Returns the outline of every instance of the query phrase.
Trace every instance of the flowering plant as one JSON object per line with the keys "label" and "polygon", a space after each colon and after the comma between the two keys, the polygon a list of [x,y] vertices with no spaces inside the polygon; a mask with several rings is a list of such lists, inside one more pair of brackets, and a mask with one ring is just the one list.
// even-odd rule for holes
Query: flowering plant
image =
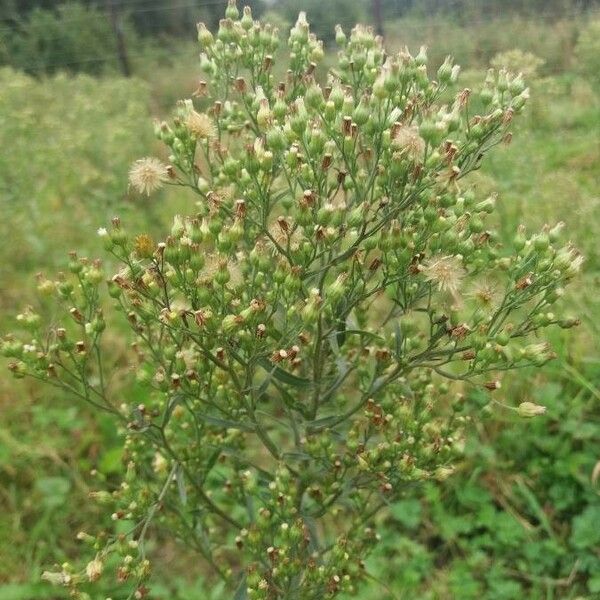
{"label": "flowering plant", "polygon": [[[29,307],[17,319],[32,332],[27,339],[6,336],[2,348],[16,377],[31,376],[58,387],[115,416],[124,437],[125,479],[118,488],[93,493],[119,523],[118,532],[80,533],[95,555],[81,572],[68,563],[45,577],[69,587],[75,598],[86,598],[85,583],[103,577],[109,563],[133,599],[147,597],[150,568],[146,542],[156,524],[196,550],[240,599],[317,599],[355,591],[368,577],[363,560],[377,540],[373,517],[414,482],[450,477],[470,418],[464,391],[468,384],[498,391],[500,372],[545,363],[554,355],[539,335],[550,324],[568,328],[576,323],[553,307],[583,260],[570,245],[560,245],[561,225],[529,236],[520,228],[511,247],[502,246],[492,228],[495,198],[478,198],[465,179],[495,145],[510,142],[509,126],[529,96],[521,75],[490,71],[480,91],[452,91],[460,70],[448,58],[430,80],[425,49],[389,56],[372,30],[357,25],[348,36],[337,27],[338,63],[321,86],[317,67],[324,53],[302,13],[289,35],[289,61],[280,82],[276,74],[277,31],[253,20],[248,7],[240,14],[232,0],[215,37],[200,23],[198,33],[207,80],[200,83],[195,100],[182,101],[172,122],[157,125],[156,134],[169,148],[168,164],[150,157],[136,162],[130,172],[130,184],[145,195],[165,185],[188,188],[197,199],[195,215],[176,217],[165,242],[155,243],[146,233],[130,236],[118,218],[99,232],[121,268],[108,282],[108,292],[133,335],[132,362],[138,385],[146,389],[144,402],[132,404],[115,393],[106,359],[101,289],[104,278],[101,263],[72,255],[68,274],[55,281],[40,277],[39,291],[56,295],[67,309],[65,322],[45,328],[38,313]],[[527,401],[512,409],[527,418],[543,413],[544,408]]]}

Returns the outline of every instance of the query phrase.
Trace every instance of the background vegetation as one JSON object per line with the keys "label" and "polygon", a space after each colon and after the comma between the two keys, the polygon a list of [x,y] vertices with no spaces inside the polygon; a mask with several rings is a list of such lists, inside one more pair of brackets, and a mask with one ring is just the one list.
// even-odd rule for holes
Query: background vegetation
{"label": "background vegetation", "polygon": [[[568,300],[583,322],[573,335],[555,334],[554,347],[559,357],[539,374],[525,372],[503,384],[504,395],[547,405],[547,415],[530,421],[516,420],[487,403],[487,398],[465,390],[464,411],[476,416],[464,463],[449,480],[412,490],[382,518],[379,529],[384,542],[368,564],[376,580],[361,598],[486,599],[600,598],[600,302],[600,257],[597,242],[600,231],[600,17],[591,2],[382,0],[388,47],[428,45],[434,66],[449,52],[464,66],[463,85],[471,86],[472,72],[494,64],[529,71],[533,99],[517,129],[512,148],[498,152],[473,181],[483,189],[498,193],[504,232],[511,232],[518,223],[534,225],[563,220],[586,257],[585,274]],[[125,174],[131,161],[154,150],[151,119],[165,115],[175,99],[192,94],[199,75],[192,25],[197,19],[214,20],[223,8],[217,3],[131,1],[118,6],[134,78],[123,78],[113,28],[105,3],[69,4],[57,9],[54,2],[0,2],[0,61],[6,65],[0,72],[0,200],[3,218],[0,222],[0,328],[12,326],[7,315],[35,300],[35,273],[64,269],[66,252],[73,248],[94,257],[102,252],[94,231],[115,214],[153,232],[191,201],[171,191],[149,201],[128,194]],[[115,477],[122,468],[112,421],[91,417],[86,408],[31,385],[18,385],[3,375],[0,381],[0,596],[3,600],[58,598],[60,592],[38,584],[41,568],[77,554],[76,533],[83,524],[99,518],[85,498],[95,479]],[[197,575],[182,549],[167,541],[154,547],[162,565],[153,593],[164,598],[222,598],[219,589]],[[371,2],[327,2],[283,2],[265,8],[283,23],[299,8],[306,8],[319,30],[372,17]],[[136,389],[122,384],[122,394],[136,395]],[[117,357],[123,345],[114,339]]]}

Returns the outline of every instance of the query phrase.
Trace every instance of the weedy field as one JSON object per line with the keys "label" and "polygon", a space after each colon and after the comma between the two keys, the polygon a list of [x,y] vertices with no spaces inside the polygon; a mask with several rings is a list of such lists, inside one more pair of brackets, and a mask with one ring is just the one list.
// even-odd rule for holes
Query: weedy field
{"label": "weedy field", "polygon": [[[382,544],[367,564],[373,583],[361,598],[420,599],[551,599],[600,598],[600,251],[600,80],[598,74],[600,23],[509,21],[466,29],[446,23],[410,20],[392,25],[390,46],[430,44],[436,66],[450,52],[463,67],[461,85],[470,86],[476,81],[472,73],[492,64],[526,72],[532,100],[516,127],[511,149],[501,149],[471,178],[479,189],[498,195],[500,230],[507,237],[521,224],[532,227],[564,220],[570,238],[585,256],[584,273],[565,299],[582,322],[574,331],[555,333],[552,345],[557,357],[541,373],[526,370],[505,379],[498,399],[529,400],[548,407],[545,416],[522,420],[489,401],[489,396],[465,388],[465,410],[475,415],[463,463],[444,481],[424,484],[425,492],[408,487],[403,498],[379,519]],[[71,248],[91,257],[103,254],[96,230],[117,214],[137,230],[159,234],[176,213],[193,210],[190,198],[171,189],[146,200],[126,189],[129,163],[156,150],[150,118],[163,116],[174,98],[190,95],[198,82],[194,51],[186,45],[176,58],[143,66],[148,79],[56,75],[38,80],[6,68],[0,72],[0,201],[2,208],[0,258],[0,327],[8,329],[18,309],[38,301],[35,283],[38,272],[54,273],[64,268]],[[13,600],[62,599],[61,592],[38,581],[42,569],[77,555],[76,532],[102,517],[85,499],[98,480],[112,480],[124,471],[112,418],[93,416],[86,407],[57,393],[4,376],[0,380],[0,599]],[[193,564],[182,549],[166,542],[152,547],[161,564],[153,589],[157,597],[225,599],[210,579],[190,580]],[[132,398],[141,393],[135,386],[116,381],[122,394]],[[114,353],[117,363],[126,348],[115,334]],[[123,359],[120,365],[124,382],[128,363]]]}

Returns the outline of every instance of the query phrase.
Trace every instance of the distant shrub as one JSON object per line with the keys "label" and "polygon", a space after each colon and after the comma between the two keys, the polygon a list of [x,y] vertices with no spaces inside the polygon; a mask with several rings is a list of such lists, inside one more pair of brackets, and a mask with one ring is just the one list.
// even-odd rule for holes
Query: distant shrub
{"label": "distant shrub", "polygon": [[497,69],[504,68],[513,73],[520,73],[529,80],[536,75],[539,68],[544,64],[544,60],[536,56],[530,52],[525,52],[519,49],[514,49],[496,54],[490,62],[491,66]]}
{"label": "distant shrub", "polygon": [[445,55],[451,52],[457,61],[472,68],[477,65],[486,66],[498,54],[510,51],[518,44],[521,52],[530,53],[543,60],[544,64],[538,67],[542,75],[563,72],[571,67],[573,48],[580,23],[576,20],[560,20],[549,22],[531,18],[506,16],[483,20],[470,26],[437,15],[423,19],[409,16],[386,24],[386,43],[392,48],[406,44],[412,49],[423,43],[431,47],[430,58],[433,63],[442,61]]}
{"label": "distant shrub", "polygon": [[[95,7],[74,2],[59,5],[56,9],[34,9],[11,29],[3,28],[0,34],[0,59],[3,63],[33,74],[53,73],[62,70],[95,74],[118,69],[116,43],[111,24],[106,13]],[[132,28],[127,28],[126,33],[129,44],[135,44],[135,36]]]}
{"label": "distant shrub", "polygon": [[575,49],[575,53],[577,60],[577,68],[581,74],[587,78],[595,85],[600,86],[600,18],[589,23],[581,32]]}

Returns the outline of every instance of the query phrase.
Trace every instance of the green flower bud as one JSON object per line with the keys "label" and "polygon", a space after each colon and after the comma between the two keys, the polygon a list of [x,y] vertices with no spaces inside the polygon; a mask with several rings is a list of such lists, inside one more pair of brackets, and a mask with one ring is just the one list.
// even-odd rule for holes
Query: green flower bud
{"label": "green flower bud", "polygon": [[337,110],[335,104],[332,100],[328,100],[325,105],[324,114],[326,121],[330,123],[334,121],[337,114]]}
{"label": "green flower bud", "polygon": [[519,406],[517,410],[519,416],[526,418],[530,418],[544,414],[546,411],[546,407],[530,402],[522,402]]}
{"label": "green flower bud", "polygon": [[254,23],[252,16],[251,8],[248,6],[243,7],[243,15],[240,21],[241,25],[246,31],[250,30]]}
{"label": "green flower bud", "polygon": [[341,110],[343,103],[344,103],[345,95],[342,89],[338,84],[332,90],[329,96],[328,101],[332,102],[336,110],[337,111]]}
{"label": "green flower bud", "polygon": [[480,212],[493,213],[496,201],[494,197],[490,197],[485,200],[475,205],[474,210]]}
{"label": "green flower bud", "polygon": [[324,101],[322,91],[319,85],[313,82],[311,86],[307,90],[305,94],[305,102],[308,107],[316,110],[320,109]]}
{"label": "green flower bud", "polygon": [[222,331],[226,334],[230,334],[237,330],[243,322],[243,318],[239,316],[235,315],[226,315],[223,319],[221,326]]}
{"label": "green flower bud", "polygon": [[236,20],[239,18],[239,11],[236,4],[236,0],[228,0],[228,5],[225,12],[225,15],[227,19]]}
{"label": "green flower bud", "polygon": [[483,105],[486,106],[490,105],[492,103],[494,96],[494,92],[492,88],[485,86],[481,91],[479,95]]}
{"label": "green flower bud", "polygon": [[513,245],[517,251],[522,250],[525,246],[527,239],[524,233],[524,229],[521,227],[519,227],[518,231],[513,240]]}
{"label": "green flower bud", "polygon": [[359,126],[361,126],[365,124],[369,118],[370,115],[370,111],[363,98],[353,112],[352,117],[354,122]]}
{"label": "green flower bud", "polygon": [[509,90],[512,95],[518,95],[522,93],[526,88],[525,83],[521,74],[511,80],[509,84]]}
{"label": "green flower bud", "polygon": [[444,62],[439,68],[437,74],[438,79],[440,83],[446,85],[451,82],[452,72],[452,59],[449,55],[444,61]]}
{"label": "green flower bud", "polygon": [[419,128],[419,134],[424,140],[430,144],[436,146],[440,138],[439,130],[434,121],[424,120],[421,124]]}
{"label": "green flower bud", "polygon": [[214,39],[212,33],[207,29],[204,23],[201,22],[197,24],[198,36],[198,40],[203,48],[207,48],[213,45]]}
{"label": "green flower bud", "polygon": [[533,237],[533,244],[535,249],[539,251],[545,251],[549,246],[549,239],[548,235],[544,233],[541,233]]}

